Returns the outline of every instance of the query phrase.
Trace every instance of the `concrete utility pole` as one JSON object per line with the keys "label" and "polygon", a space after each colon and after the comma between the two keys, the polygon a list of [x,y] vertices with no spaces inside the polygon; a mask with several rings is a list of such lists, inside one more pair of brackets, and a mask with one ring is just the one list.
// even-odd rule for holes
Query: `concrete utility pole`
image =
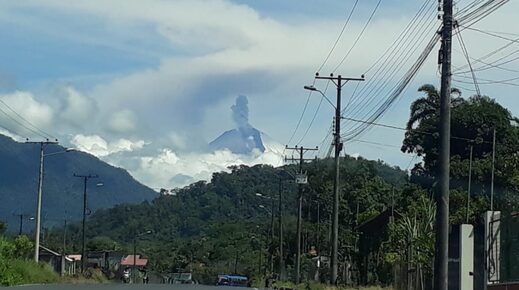
{"label": "concrete utility pole", "polygon": [[296,258],[296,272],[295,283],[298,284],[300,283],[300,271],[301,249],[301,241],[302,219],[302,211],[303,189],[303,185],[307,183],[307,177],[305,173],[303,173],[303,165],[305,161],[310,160],[314,160],[316,159],[305,159],[304,154],[309,151],[317,151],[318,147],[313,148],[309,148],[294,146],[296,147],[290,147],[286,146],[286,150],[296,150],[299,154],[299,158],[285,158],[285,161],[299,161],[299,172],[296,176],[296,182],[298,185],[298,207],[297,230],[297,247]]}
{"label": "concrete utility pole", "polygon": [[[492,161],[491,180],[490,209],[492,212],[493,215],[494,207],[494,185],[495,165],[495,158],[496,138],[496,130],[494,127],[493,134],[493,142],[492,157]],[[494,218],[492,215],[492,219]]]}
{"label": "concrete utility pole", "polygon": [[39,173],[38,186],[37,207],[36,218],[35,241],[35,248],[34,257],[35,263],[39,261],[40,234],[41,226],[41,218],[42,196],[43,179],[44,173],[44,146],[50,144],[58,144],[58,141],[46,141],[42,142],[25,142],[28,144],[40,144],[40,160]]}
{"label": "concrete utility pole", "polygon": [[467,202],[466,209],[466,224],[470,223],[469,222],[470,203],[471,193],[471,186],[472,172],[472,168],[473,150],[473,146],[471,143],[470,147],[469,164],[468,184]]}
{"label": "concrete utility pole", "polygon": [[317,72],[315,79],[323,79],[331,81],[335,84],[337,88],[336,105],[333,105],[325,95],[320,91],[313,87],[304,87],[306,89],[320,92],[332,105],[335,109],[335,128],[334,133],[335,163],[334,190],[333,208],[332,212],[333,216],[332,221],[332,242],[331,265],[331,271],[330,284],[337,285],[338,267],[338,239],[339,207],[339,203],[340,199],[339,194],[339,169],[340,153],[343,148],[343,144],[341,141],[340,131],[341,115],[341,91],[343,86],[349,81],[365,81],[364,77],[360,78],[344,78],[340,75],[334,77],[332,73],[329,77],[321,77]]}
{"label": "concrete utility pole", "polygon": [[453,0],[443,0],[443,15],[442,40],[440,53],[441,69],[440,111],[440,133],[439,164],[439,175],[438,190],[436,198],[437,209],[436,220],[436,236],[434,272],[434,290],[448,290],[448,258],[449,226],[449,187],[450,165],[450,116],[451,94],[451,60],[453,20]]}
{"label": "concrete utility pole", "polygon": [[87,211],[87,184],[88,180],[94,178],[98,178],[98,175],[82,175],[74,174],[74,177],[82,178],[84,182],[83,203],[83,209],[82,230],[82,249],[81,266],[81,270],[83,274],[86,268],[86,259],[87,261],[85,243],[86,238],[85,233],[85,227]]}

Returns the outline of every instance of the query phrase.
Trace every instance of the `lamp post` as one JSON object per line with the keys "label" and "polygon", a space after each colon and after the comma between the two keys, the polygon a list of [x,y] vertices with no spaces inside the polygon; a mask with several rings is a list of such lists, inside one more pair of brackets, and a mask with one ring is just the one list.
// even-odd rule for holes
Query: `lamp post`
{"label": "lamp post", "polygon": [[145,235],[153,234],[151,233],[154,231],[149,230],[147,231],[139,234],[135,234],[134,236],[133,243],[133,260],[132,279],[132,283],[136,283],[135,275],[136,267],[136,262],[137,256],[136,258],[137,239]]}
{"label": "lamp post", "polygon": [[[35,237],[35,247],[34,258],[35,262],[39,262],[40,233],[41,229],[41,217],[42,197],[42,193],[44,173],[44,158],[47,157],[69,152],[74,151],[74,149],[66,149],[62,151],[55,152],[46,154],[44,152],[44,145],[51,144],[57,144],[57,142],[46,141],[48,142],[38,142],[40,145],[40,162],[38,184],[38,191],[37,204],[36,215],[35,220],[36,218]],[[26,142],[32,144],[34,142]]]}
{"label": "lamp post", "polygon": [[340,195],[339,194],[339,170],[340,154],[343,148],[343,145],[341,141],[340,128],[342,116],[341,113],[341,95],[342,87],[349,81],[364,81],[364,76],[361,78],[345,78],[340,75],[334,78],[333,74],[328,77],[321,77],[317,73],[315,79],[325,79],[331,81],[333,81],[337,88],[336,105],[335,105],[327,98],[325,94],[313,86],[305,86],[304,89],[307,90],[319,92],[335,110],[335,116],[334,141],[335,153],[334,157],[335,161],[334,190],[333,201],[333,207],[332,232],[331,234],[332,238],[331,249],[332,247],[331,259],[330,284],[335,285],[337,284],[338,263],[338,258],[339,212]]}
{"label": "lamp post", "polygon": [[269,212],[264,205],[259,205],[259,207],[266,210],[270,213],[271,217],[270,232],[270,240],[269,242],[271,250],[270,253],[270,272],[273,272],[274,264],[274,258],[273,260],[274,253],[272,252],[274,237],[274,210],[276,198],[272,197],[265,196],[260,193],[256,193],[256,196],[263,198],[269,199],[271,202],[271,208]]}

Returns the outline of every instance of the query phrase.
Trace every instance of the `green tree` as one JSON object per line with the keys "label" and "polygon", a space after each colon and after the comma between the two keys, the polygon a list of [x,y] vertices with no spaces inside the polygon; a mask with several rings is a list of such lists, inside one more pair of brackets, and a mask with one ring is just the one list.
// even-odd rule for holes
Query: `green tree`
{"label": "green tree", "polygon": [[34,248],[34,245],[27,236],[23,235],[19,236],[17,236],[14,241],[14,248],[15,246],[14,253],[15,257],[19,259],[28,259],[31,255]]}

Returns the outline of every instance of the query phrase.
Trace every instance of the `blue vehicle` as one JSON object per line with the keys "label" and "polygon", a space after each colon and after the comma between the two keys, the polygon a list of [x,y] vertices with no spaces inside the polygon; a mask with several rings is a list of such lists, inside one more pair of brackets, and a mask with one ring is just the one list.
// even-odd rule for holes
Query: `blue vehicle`
{"label": "blue vehicle", "polygon": [[243,287],[251,287],[251,282],[248,277],[240,275],[219,275],[217,285],[220,286],[224,286]]}

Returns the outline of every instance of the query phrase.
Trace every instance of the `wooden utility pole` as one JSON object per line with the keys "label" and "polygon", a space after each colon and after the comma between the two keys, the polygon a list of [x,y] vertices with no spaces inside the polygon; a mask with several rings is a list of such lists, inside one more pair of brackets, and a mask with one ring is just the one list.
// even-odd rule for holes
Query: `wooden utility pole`
{"label": "wooden utility pole", "polygon": [[302,219],[302,215],[303,185],[307,183],[307,177],[303,170],[303,165],[305,161],[314,160],[316,158],[310,159],[305,159],[304,154],[309,151],[317,151],[318,147],[313,148],[309,148],[294,146],[296,147],[290,147],[286,146],[286,150],[296,150],[299,154],[299,158],[285,158],[285,161],[299,161],[299,171],[296,177],[296,182],[298,185],[298,206],[297,229],[297,237],[296,268],[296,272],[295,283],[298,284],[300,283],[300,273],[301,251],[301,241]]}
{"label": "wooden utility pole", "polygon": [[86,260],[87,262],[85,243],[86,239],[85,232],[86,219],[87,211],[87,184],[88,180],[94,178],[98,178],[98,175],[82,175],[74,174],[74,177],[82,178],[84,183],[83,202],[83,209],[82,230],[82,249],[81,266],[81,270],[83,274],[86,269]]}
{"label": "wooden utility pole", "polygon": [[[341,95],[342,87],[349,81],[365,81],[364,77],[360,78],[345,78],[340,75],[336,77],[332,74],[328,77],[321,77],[317,72],[315,79],[323,79],[331,81],[335,84],[337,88],[336,105],[331,104],[335,109],[335,128],[334,133],[335,165],[334,188],[333,208],[332,212],[333,216],[332,221],[332,242],[331,265],[331,269],[330,284],[335,285],[337,284],[338,269],[338,239],[339,231],[338,227],[339,219],[339,204],[340,200],[339,191],[339,170],[340,154],[343,148],[343,143],[341,142],[340,129],[340,125],[342,117],[341,112],[342,111],[341,104]],[[324,97],[327,97],[323,93],[319,91]],[[311,90],[318,91],[316,89],[308,88]]]}

